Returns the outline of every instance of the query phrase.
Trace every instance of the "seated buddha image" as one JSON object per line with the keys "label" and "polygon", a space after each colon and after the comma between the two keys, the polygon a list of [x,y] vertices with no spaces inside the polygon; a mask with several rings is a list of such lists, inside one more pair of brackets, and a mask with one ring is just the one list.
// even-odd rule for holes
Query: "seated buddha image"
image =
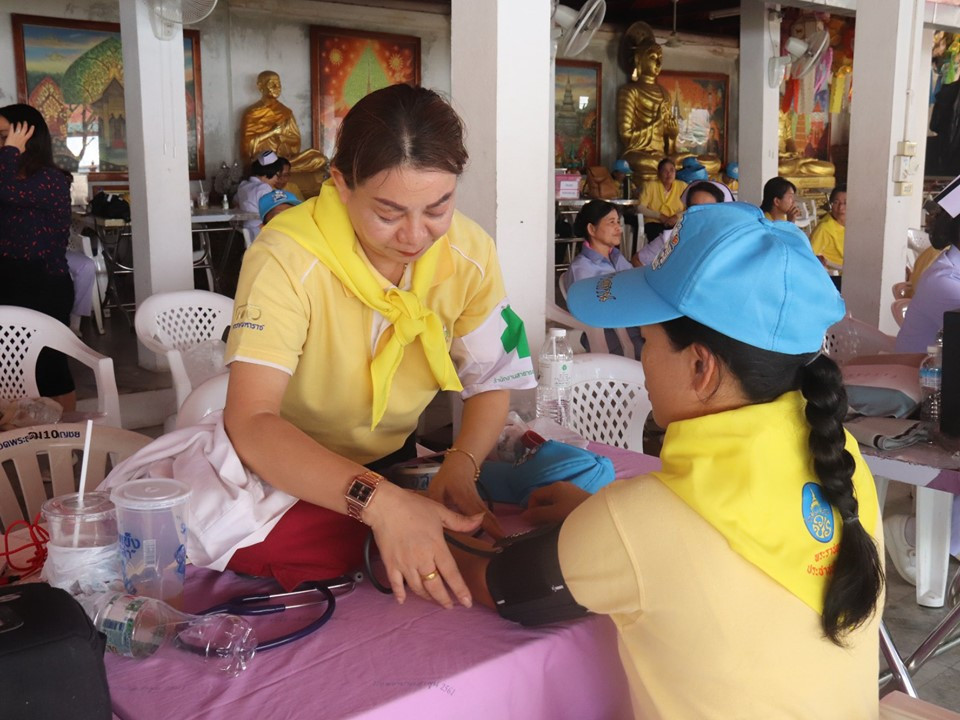
{"label": "seated buddha image", "polygon": [[833,163],[813,157],[807,157],[805,153],[797,149],[794,138],[789,116],[786,112],[781,111],[779,126],[779,153],[778,174],[782,177],[833,177],[835,170]]}
{"label": "seated buddha image", "polygon": [[671,98],[666,90],[656,81],[662,69],[663,50],[654,38],[652,30],[645,23],[639,22],[630,26],[625,35],[621,47],[621,64],[627,64],[627,57],[631,66],[623,68],[631,74],[631,82],[620,88],[617,100],[617,114],[618,132],[623,148],[622,157],[629,163],[636,176],[655,177],[658,163],[663,157],[672,155],[678,131],[678,123],[672,112]]}
{"label": "seated buddha image", "polygon": [[292,111],[278,100],[282,88],[279,76],[276,72],[268,70],[258,74],[257,85],[262,98],[246,110],[242,118],[241,131],[242,154],[245,162],[249,165],[255,157],[265,150],[271,150],[290,161],[292,173],[327,173],[328,159],[318,150],[311,148],[301,151],[301,133]]}

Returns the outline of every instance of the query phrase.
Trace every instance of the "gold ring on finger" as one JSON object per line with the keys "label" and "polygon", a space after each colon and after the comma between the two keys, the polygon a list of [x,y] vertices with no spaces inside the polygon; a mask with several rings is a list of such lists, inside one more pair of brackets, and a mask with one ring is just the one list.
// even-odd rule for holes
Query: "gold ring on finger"
{"label": "gold ring on finger", "polygon": [[438,571],[435,570],[425,575],[421,575],[421,580],[424,582],[432,580],[437,578],[439,574]]}

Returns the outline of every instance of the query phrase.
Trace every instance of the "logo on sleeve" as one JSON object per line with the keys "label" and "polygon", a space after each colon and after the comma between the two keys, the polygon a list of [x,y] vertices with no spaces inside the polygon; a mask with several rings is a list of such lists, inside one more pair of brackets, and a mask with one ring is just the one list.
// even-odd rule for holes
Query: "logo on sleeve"
{"label": "logo on sleeve", "polygon": [[502,318],[507,325],[500,338],[505,353],[509,353],[516,349],[518,358],[530,357],[530,352],[523,321],[512,309],[508,304],[500,313]]}
{"label": "logo on sleeve", "polygon": [[826,499],[822,488],[819,484],[811,482],[805,484],[802,489],[802,511],[804,522],[808,531],[815,540],[822,543],[828,543],[833,539],[835,526],[833,508]]}
{"label": "logo on sleeve", "polygon": [[234,322],[231,329],[236,329],[245,328],[262,331],[264,328],[264,324],[255,322],[261,318],[261,310],[257,305],[247,304],[236,308],[234,314]]}

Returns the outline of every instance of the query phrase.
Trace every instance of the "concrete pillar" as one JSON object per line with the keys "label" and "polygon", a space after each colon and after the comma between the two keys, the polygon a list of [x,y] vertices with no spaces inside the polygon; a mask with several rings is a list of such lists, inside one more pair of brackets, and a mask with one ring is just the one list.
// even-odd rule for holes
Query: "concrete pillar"
{"label": "concrete pillar", "polygon": [[553,291],[553,187],[552,108],[551,0],[483,0],[453,0],[451,10],[452,102],[465,121],[470,162],[458,188],[458,208],[479,223],[495,239],[510,303],[525,323],[532,354],[536,355],[544,338],[547,292]]}
{"label": "concrete pillar", "polygon": [[[160,40],[154,34],[150,23],[148,2],[120,2],[121,37],[123,50],[127,142],[133,235],[133,255],[136,299],[138,304],[153,293],[193,288],[192,248],[182,29],[178,26],[171,40]],[[155,356],[140,346],[140,362],[144,367],[157,368]]]}
{"label": "concrete pillar", "polygon": [[739,200],[760,205],[764,183],[778,174],[778,135],[779,87],[771,87],[768,81],[768,60],[780,55],[780,21],[777,12],[768,9],[764,0],[742,0],[740,21],[739,96]]}
{"label": "concrete pillar", "polygon": [[844,261],[843,291],[849,311],[857,318],[895,335],[897,328],[890,311],[892,284],[904,279],[904,250],[907,228],[919,224],[919,195],[922,190],[922,165],[903,182],[895,183],[895,169],[901,162],[910,167],[916,162],[916,156],[900,162],[896,157],[902,148],[898,144],[908,140],[919,148],[925,141],[926,116],[917,112],[915,103],[926,102],[929,79],[929,48],[926,57],[922,55],[923,0],[873,0],[859,3],[856,16],[858,39],[869,38],[869,42],[858,42],[854,51],[853,82],[855,99],[852,105],[848,178],[848,204]]}

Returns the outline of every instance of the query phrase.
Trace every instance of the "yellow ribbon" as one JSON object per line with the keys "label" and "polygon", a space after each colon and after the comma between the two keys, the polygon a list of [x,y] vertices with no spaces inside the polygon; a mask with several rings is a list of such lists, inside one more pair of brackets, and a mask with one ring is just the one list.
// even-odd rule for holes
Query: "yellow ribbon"
{"label": "yellow ribbon", "polygon": [[346,289],[368,307],[381,314],[390,325],[379,344],[370,367],[373,393],[371,430],[376,427],[385,413],[393,380],[407,346],[419,339],[431,371],[441,390],[461,391],[462,387],[448,350],[442,320],[422,302],[433,282],[442,254],[450,252],[447,235],[441,236],[413,265],[411,291],[390,287],[385,289],[361,256],[363,252],[347,213],[332,182],[328,181],[323,185],[319,196],[281,214],[269,223],[269,228],[289,236],[314,255],[333,273]]}

